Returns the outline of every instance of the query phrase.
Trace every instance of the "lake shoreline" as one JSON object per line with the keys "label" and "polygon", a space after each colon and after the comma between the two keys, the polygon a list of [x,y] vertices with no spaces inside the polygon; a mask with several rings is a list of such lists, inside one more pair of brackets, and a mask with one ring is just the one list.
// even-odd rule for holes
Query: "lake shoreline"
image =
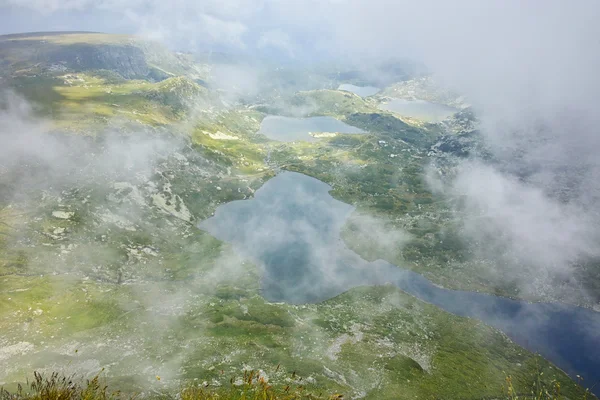
{"label": "lake shoreline", "polygon": [[262,294],[269,301],[297,304],[321,302],[337,296],[356,287],[392,284],[405,292],[455,315],[477,319],[502,331],[518,344],[531,351],[539,353],[572,376],[581,375],[588,381],[600,380],[600,349],[596,347],[595,327],[600,328],[600,313],[580,307],[551,303],[532,303],[481,293],[446,289],[432,283],[420,274],[381,260],[368,262],[347,248],[339,236],[340,228],[355,207],[334,199],[329,193],[331,186],[317,179],[298,173],[285,171],[270,180],[256,192],[254,199],[236,201],[219,206],[213,217],[201,222],[198,226],[219,239],[233,244],[238,251],[263,265]]}

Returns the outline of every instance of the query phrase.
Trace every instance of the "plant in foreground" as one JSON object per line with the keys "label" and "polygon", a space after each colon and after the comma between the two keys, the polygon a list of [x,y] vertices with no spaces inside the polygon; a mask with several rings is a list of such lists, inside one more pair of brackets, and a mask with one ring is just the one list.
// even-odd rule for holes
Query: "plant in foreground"
{"label": "plant in foreground", "polygon": [[[314,400],[342,400],[343,396],[338,393],[330,396],[316,395],[308,392],[303,385],[287,385],[282,387],[270,384],[258,371],[247,371],[241,379],[231,379],[231,386],[227,388],[216,388],[194,385],[186,386],[173,396],[168,394],[160,395],[152,395],[152,397],[169,398],[175,398],[179,400]],[[25,387],[19,385],[17,391],[12,394],[0,387],[0,400],[133,400],[137,395],[125,394],[119,391],[109,392],[107,385],[103,385],[98,374],[92,379],[79,384],[73,376],[69,377],[60,376],[57,372],[45,377],[40,373],[34,371],[34,380],[26,383]]]}

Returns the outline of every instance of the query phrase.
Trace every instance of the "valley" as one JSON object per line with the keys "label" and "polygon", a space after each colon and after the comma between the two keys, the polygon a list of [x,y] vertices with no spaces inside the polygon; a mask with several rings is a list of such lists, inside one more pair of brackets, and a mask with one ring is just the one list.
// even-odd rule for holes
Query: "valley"
{"label": "valley", "polygon": [[[489,156],[474,113],[463,98],[439,88],[427,77],[404,79],[358,96],[325,68],[320,75],[294,70],[280,72],[259,94],[235,92],[221,83],[222,73],[233,66],[170,50],[126,35],[75,33],[0,36],[0,114],[3,151],[0,171],[0,385],[12,388],[35,370],[92,377],[101,372],[113,387],[147,396],[169,393],[190,381],[219,389],[230,386],[243,371],[256,371],[271,380],[304,387],[312,393],[344,393],[347,398],[396,399],[399,392],[408,398],[498,398],[508,375],[521,392],[528,394],[532,381],[549,389],[556,381],[568,398],[582,397],[583,389],[567,375],[591,375],[595,370],[592,335],[566,350],[588,353],[582,367],[515,336],[521,323],[527,340],[535,340],[537,329],[528,314],[507,332],[501,318],[451,308],[456,302],[411,290],[410,286],[424,276],[430,288],[467,291],[481,299],[521,300],[536,318],[554,314],[537,301],[563,304],[578,310],[569,328],[596,331],[600,278],[594,259],[574,266],[576,279],[536,275],[536,270],[516,261],[487,257],[481,244],[465,240],[461,198],[433,191],[431,175],[446,179],[456,173],[459,162],[472,156]],[[258,211],[250,209],[273,184],[284,181],[284,187]],[[384,108],[393,101],[435,104],[434,110]],[[241,207],[237,218],[224,218],[227,207]],[[388,269],[377,276],[368,270],[384,263]],[[554,364],[531,352],[539,351]],[[290,82],[309,82],[304,88]]]}

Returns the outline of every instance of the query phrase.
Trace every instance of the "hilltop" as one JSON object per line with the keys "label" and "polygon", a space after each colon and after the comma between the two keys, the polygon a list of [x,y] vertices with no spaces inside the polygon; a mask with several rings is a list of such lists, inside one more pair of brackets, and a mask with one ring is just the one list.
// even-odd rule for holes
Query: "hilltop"
{"label": "hilltop", "polygon": [[1,66],[5,75],[14,75],[49,74],[68,71],[77,72],[100,70],[109,70],[127,79],[139,79],[160,80],[179,75],[200,73],[188,56],[173,53],[158,43],[146,41],[134,36],[83,32],[48,32],[44,33],[9,35],[0,36],[0,52],[2,56]]}

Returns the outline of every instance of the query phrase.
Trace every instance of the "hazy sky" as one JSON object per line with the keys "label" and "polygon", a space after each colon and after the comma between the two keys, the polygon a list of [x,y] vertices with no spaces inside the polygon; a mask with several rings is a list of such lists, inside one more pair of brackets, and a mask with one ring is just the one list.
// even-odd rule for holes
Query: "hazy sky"
{"label": "hazy sky", "polygon": [[286,55],[298,58],[321,55],[361,58],[366,54],[372,56],[407,55],[417,57],[446,74],[468,71],[470,80],[477,81],[471,74],[474,70],[492,73],[551,74],[558,68],[547,63],[557,63],[561,66],[573,57],[597,58],[598,38],[597,18],[600,14],[600,4],[593,0],[580,0],[573,2],[554,0],[517,1],[437,0],[410,1],[406,0],[202,0],[0,0],[0,33],[52,30],[89,30],[140,34],[165,41],[183,48],[226,49],[233,51],[277,50]]}
{"label": "hazy sky", "polygon": [[[310,10],[316,10],[319,2],[310,2],[267,0],[251,1],[229,0],[220,1],[214,0],[203,1],[177,0],[168,2],[152,0],[148,1],[132,0],[117,1],[113,0],[104,1],[74,0],[69,1],[45,0],[0,0],[0,33],[11,33],[33,31],[79,30],[137,34],[162,41],[182,49],[221,50],[232,52],[262,51],[271,54],[277,49],[278,55],[313,57],[321,52],[314,46],[317,37],[326,31],[310,21]],[[310,28],[304,22],[310,22]]]}

